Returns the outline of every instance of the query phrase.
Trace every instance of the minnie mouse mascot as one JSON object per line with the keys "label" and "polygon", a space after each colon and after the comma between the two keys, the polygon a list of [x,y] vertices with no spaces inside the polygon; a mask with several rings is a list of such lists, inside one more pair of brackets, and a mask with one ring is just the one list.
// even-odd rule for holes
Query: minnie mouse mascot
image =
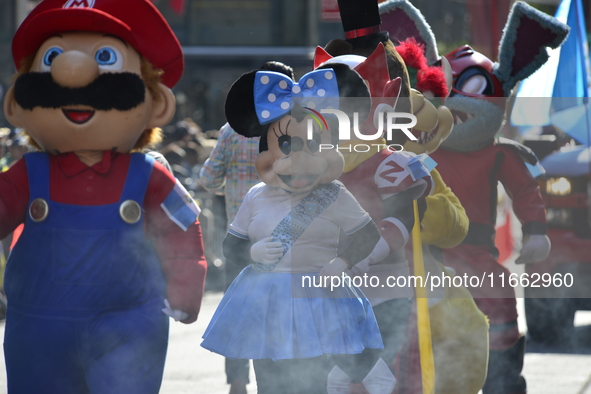
{"label": "minnie mouse mascot", "polygon": [[[229,124],[239,133],[247,137],[260,136],[260,153],[256,160],[257,172],[263,182],[249,189],[224,242],[224,253],[230,261],[246,267],[228,289],[204,335],[203,347],[227,357],[253,359],[259,393],[326,393],[326,376],[336,360],[327,356],[361,353],[365,348],[383,348],[382,342],[371,306],[363,294],[346,282],[331,290],[321,287],[324,277],[344,278],[344,272],[369,255],[379,238],[378,230],[370,217],[336,178],[341,174],[345,162],[337,150],[320,148],[332,143],[336,134],[319,112],[323,108],[339,109],[349,114],[354,111],[367,114],[370,104],[367,88],[358,74],[343,64],[314,71],[303,76],[297,83],[281,73],[258,71],[247,73],[233,84],[226,102],[226,114]],[[338,253],[340,231],[351,240],[347,249]],[[346,107],[344,96],[361,98],[363,106]]]}

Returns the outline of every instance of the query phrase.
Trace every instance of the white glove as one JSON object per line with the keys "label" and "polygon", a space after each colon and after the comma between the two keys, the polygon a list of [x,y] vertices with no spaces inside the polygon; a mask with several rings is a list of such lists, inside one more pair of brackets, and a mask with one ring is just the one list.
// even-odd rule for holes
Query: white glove
{"label": "white glove", "polygon": [[176,309],[172,309],[167,299],[164,299],[165,308],[162,309],[163,313],[171,317],[176,321],[180,321],[184,320],[189,317],[189,314],[183,311]]}
{"label": "white glove", "polygon": [[444,266],[444,271],[446,271],[446,273],[453,277],[456,276],[456,270],[452,267],[448,266]]}
{"label": "white glove", "polygon": [[271,236],[259,241],[253,244],[250,251],[251,259],[256,262],[266,264],[273,264],[277,262],[282,258],[283,254],[283,248],[281,242],[275,242],[273,237]]}
{"label": "white glove", "polygon": [[347,274],[352,277],[355,276],[362,276],[369,271],[369,267],[371,260],[372,259],[368,256],[367,258],[358,263],[349,270],[346,271]]}
{"label": "white glove", "polygon": [[535,263],[544,260],[549,255],[551,244],[547,235],[526,235],[523,240],[523,244],[519,258],[514,262],[517,264],[526,264]]}
{"label": "white glove", "polygon": [[330,262],[325,265],[321,270],[319,274],[320,277],[331,276],[341,276],[343,272],[347,270],[348,266],[346,262],[341,258],[337,257]]}
{"label": "white glove", "polygon": [[380,238],[373,250],[370,254],[368,258],[371,259],[369,264],[373,264],[378,263],[386,258],[391,252],[390,247],[387,242],[382,236]]}
{"label": "white glove", "polygon": [[346,272],[350,276],[361,276],[369,271],[369,265],[378,263],[386,258],[390,253],[390,248],[386,240],[382,236],[380,238],[370,255],[363,260],[358,263]]}

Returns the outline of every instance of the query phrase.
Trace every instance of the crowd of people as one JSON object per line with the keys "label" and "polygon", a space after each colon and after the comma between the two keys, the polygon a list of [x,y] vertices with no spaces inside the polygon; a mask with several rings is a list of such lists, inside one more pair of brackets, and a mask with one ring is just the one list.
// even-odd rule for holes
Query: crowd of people
{"label": "crowd of people", "polygon": [[0,168],[3,172],[12,164],[22,158],[24,154],[30,151],[30,146],[27,137],[24,136],[18,128],[0,128]]}

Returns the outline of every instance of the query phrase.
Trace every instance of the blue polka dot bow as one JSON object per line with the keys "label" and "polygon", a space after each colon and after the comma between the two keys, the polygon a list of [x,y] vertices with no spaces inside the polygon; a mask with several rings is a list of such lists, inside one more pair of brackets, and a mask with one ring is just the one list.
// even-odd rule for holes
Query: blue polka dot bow
{"label": "blue polka dot bow", "polygon": [[299,82],[295,82],[285,75],[277,72],[263,71],[256,72],[254,86],[254,98],[256,114],[261,125],[267,124],[279,119],[289,113],[295,104],[318,111],[322,109],[338,109],[339,101],[339,92],[335,72],[329,69],[323,69],[310,72],[304,75]]}

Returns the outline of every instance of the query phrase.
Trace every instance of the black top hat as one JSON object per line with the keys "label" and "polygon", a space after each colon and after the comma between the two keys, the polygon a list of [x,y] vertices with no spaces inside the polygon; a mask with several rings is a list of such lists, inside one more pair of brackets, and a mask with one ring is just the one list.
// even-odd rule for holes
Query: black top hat
{"label": "black top hat", "polygon": [[343,28],[347,39],[361,37],[380,32],[380,28],[381,20],[377,0],[338,0],[339,9]]}

